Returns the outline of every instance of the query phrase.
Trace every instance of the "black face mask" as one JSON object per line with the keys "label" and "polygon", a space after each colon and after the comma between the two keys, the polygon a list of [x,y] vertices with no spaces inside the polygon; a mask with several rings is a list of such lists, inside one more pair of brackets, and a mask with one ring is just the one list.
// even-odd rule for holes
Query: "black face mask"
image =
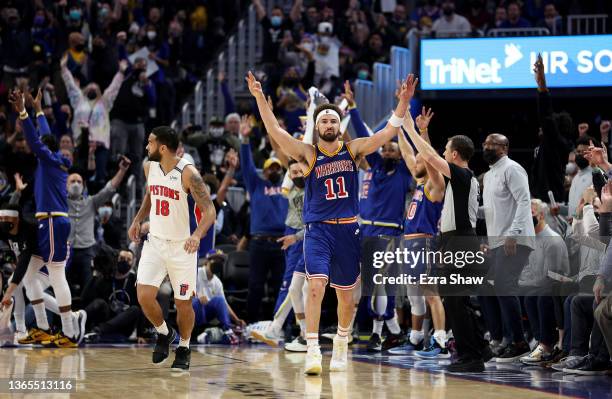
{"label": "black face mask", "polygon": [[131,267],[131,266],[128,262],[124,260],[120,260],[117,264],[117,272],[122,275],[127,273],[130,271]]}
{"label": "black face mask", "polygon": [[4,221],[2,222],[0,222],[0,235],[4,236],[8,235],[10,231],[14,228],[14,224],[12,222]]}
{"label": "black face mask", "polygon": [[582,155],[576,155],[575,158],[576,165],[577,165],[579,169],[583,169],[589,166],[589,161]]}
{"label": "black face mask", "polygon": [[450,16],[454,13],[454,9],[449,7],[445,7],[444,9],[443,7],[443,14],[446,16]]}
{"label": "black face mask", "polygon": [[484,149],[483,153],[483,157],[484,161],[491,165],[495,163],[499,160],[500,156],[496,154],[496,150],[492,149]]}
{"label": "black face mask", "polygon": [[384,159],[384,168],[386,172],[388,172],[395,169],[398,163],[398,160],[396,159],[391,158],[388,158]]}
{"label": "black face mask", "polygon": [[271,183],[275,185],[279,183],[280,182],[281,176],[279,172],[271,172],[269,175],[269,179]]}
{"label": "black face mask", "polygon": [[301,189],[303,189],[305,186],[305,178],[302,176],[294,178],[292,180],[295,186]]}
{"label": "black face mask", "polygon": [[539,221],[537,217],[536,216],[532,216],[532,218],[534,226],[535,228],[539,223]]}
{"label": "black face mask", "polygon": [[85,45],[83,44],[79,44],[74,47],[77,52],[81,52],[85,49]]}
{"label": "black face mask", "polygon": [[97,97],[97,95],[95,91],[91,90],[87,92],[87,98],[90,100],[95,100]]}
{"label": "black face mask", "polygon": [[217,275],[223,270],[224,262],[222,261],[212,261],[210,265],[210,269],[212,273]]}

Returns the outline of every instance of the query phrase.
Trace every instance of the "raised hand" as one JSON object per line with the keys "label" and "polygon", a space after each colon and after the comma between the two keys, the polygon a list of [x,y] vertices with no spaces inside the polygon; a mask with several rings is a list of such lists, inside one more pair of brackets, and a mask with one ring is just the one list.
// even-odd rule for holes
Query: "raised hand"
{"label": "raised hand", "polygon": [[119,168],[123,171],[127,171],[129,168],[131,164],[131,160],[125,156],[121,156],[121,159],[119,163]]}
{"label": "raised hand", "polygon": [[62,57],[60,63],[61,68],[66,68],[68,63],[68,53],[65,53]]}
{"label": "raised hand", "polygon": [[249,118],[246,114],[241,117],[240,128],[240,134],[243,138],[247,138],[250,136],[252,129],[250,123]]}
{"label": "raised hand", "polygon": [[416,119],[416,124],[419,130],[426,130],[434,114],[431,109],[432,108],[427,108],[423,105],[421,115],[418,115]]}
{"label": "raised hand", "polygon": [[14,174],[15,186],[15,190],[18,192],[22,192],[25,190],[28,185],[28,184],[23,182],[22,177],[20,173],[16,173]]}
{"label": "raised hand", "polygon": [[128,61],[124,59],[122,59],[119,63],[119,69],[121,73],[125,73],[129,65]]}
{"label": "raised hand", "polygon": [[355,106],[354,95],[351,88],[350,84],[348,80],[346,80],[344,84],[344,97],[347,101],[349,105],[349,107],[351,107]]}
{"label": "raised hand", "polygon": [[236,169],[237,169],[238,165],[238,155],[236,151],[232,148],[228,151],[226,158],[227,156],[227,163],[228,161],[229,168]]}
{"label": "raised hand", "polygon": [[535,79],[539,89],[543,90],[546,89],[546,82],[543,62],[541,54],[538,54],[538,56],[536,62],[535,61],[533,72],[534,70]]}
{"label": "raised hand", "polygon": [[23,93],[19,90],[14,90],[9,96],[9,102],[12,104],[13,108],[16,112],[20,114],[24,112],[25,112],[25,98]]}
{"label": "raised hand", "polygon": [[261,84],[259,81],[257,81],[255,77],[251,71],[249,71],[247,75],[246,79],[250,93],[255,97],[259,95],[264,95],[263,92]]}
{"label": "raised hand", "polygon": [[32,97],[31,93],[27,92],[25,94],[26,104],[34,109],[36,113],[42,112],[42,92],[40,88],[39,87],[37,94],[35,98]]}
{"label": "raised hand", "polygon": [[415,78],[413,74],[409,74],[406,80],[402,82],[397,95],[400,101],[410,102],[410,101],[414,95],[418,82],[418,78]]}

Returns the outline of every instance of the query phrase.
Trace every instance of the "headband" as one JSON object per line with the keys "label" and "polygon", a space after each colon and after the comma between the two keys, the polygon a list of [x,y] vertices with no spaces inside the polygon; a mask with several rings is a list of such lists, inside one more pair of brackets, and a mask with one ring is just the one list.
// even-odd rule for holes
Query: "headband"
{"label": "headband", "polygon": [[19,217],[19,213],[17,210],[3,209],[1,210],[0,211],[0,217]]}
{"label": "headband", "polygon": [[329,115],[336,117],[339,123],[341,120],[340,116],[335,110],[331,109],[324,109],[324,110],[320,112],[317,116],[315,121],[315,125],[318,124],[319,120],[324,116]]}

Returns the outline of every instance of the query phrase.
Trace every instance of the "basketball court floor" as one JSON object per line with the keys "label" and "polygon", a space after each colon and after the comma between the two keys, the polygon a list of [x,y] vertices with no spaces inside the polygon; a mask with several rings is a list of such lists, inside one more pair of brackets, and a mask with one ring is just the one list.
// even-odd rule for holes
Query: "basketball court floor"
{"label": "basketball court floor", "polygon": [[326,370],[331,356],[331,346],[324,347],[324,374],[320,377],[305,377],[302,373],[304,353],[290,353],[260,345],[243,346],[231,348],[226,346],[192,346],[191,372],[180,374],[169,370],[170,360],[162,367],[153,366],[150,362],[152,347],[137,345],[91,345],[78,349],[0,348],[0,379],[52,379],[71,378],[76,380],[76,393],[8,395],[5,386],[0,397],[101,398],[244,398],[372,398],[381,399],[464,398],[473,399],[496,398],[550,398],[569,397],[598,399],[612,397],[612,377],[603,376],[591,377],[566,375],[534,367],[515,365],[488,365],[484,374],[448,374],[441,369],[450,361],[421,361],[411,356],[391,356],[367,354],[362,346],[353,348],[349,370],[344,373],[330,373]]}

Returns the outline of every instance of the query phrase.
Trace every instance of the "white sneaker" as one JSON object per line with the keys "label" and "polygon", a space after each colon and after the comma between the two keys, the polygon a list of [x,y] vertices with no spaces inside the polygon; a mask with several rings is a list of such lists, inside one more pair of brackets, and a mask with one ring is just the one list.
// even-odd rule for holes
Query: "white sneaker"
{"label": "white sneaker", "polygon": [[[16,331],[14,335],[14,340],[13,344],[17,346],[21,344],[17,341],[24,339],[28,337],[28,333],[27,331],[23,332],[19,331]],[[29,344],[25,346],[31,346],[33,345]],[[20,345],[22,346],[24,346],[25,345]]]}
{"label": "white sneaker", "polygon": [[305,359],[305,374],[310,375],[320,375],[322,372],[322,357],[319,345],[308,348]]}
{"label": "white sneaker", "polygon": [[73,319],[77,329],[74,331],[77,331],[77,344],[80,344],[82,342],[86,332],[85,329],[87,318],[87,312],[84,310],[80,310],[73,313]]}
{"label": "white sneaker", "polygon": [[297,336],[292,342],[285,344],[284,348],[288,351],[293,352],[307,352],[307,347],[306,342],[301,336]]}
{"label": "white sneaker", "polygon": [[537,363],[541,361],[542,361],[544,353],[543,347],[541,345],[537,345],[532,351],[532,352],[527,355],[520,358],[520,362],[523,363],[529,364],[530,363]]}
{"label": "white sneaker", "polygon": [[270,326],[263,334],[260,331],[254,330],[251,332],[251,336],[255,339],[268,345],[274,347],[279,347],[279,342],[283,340],[280,332],[276,331]]}
{"label": "white sneaker", "polygon": [[333,340],[333,349],[332,358],[330,364],[330,371],[346,371],[347,367],[348,349],[348,339],[337,336]]}

